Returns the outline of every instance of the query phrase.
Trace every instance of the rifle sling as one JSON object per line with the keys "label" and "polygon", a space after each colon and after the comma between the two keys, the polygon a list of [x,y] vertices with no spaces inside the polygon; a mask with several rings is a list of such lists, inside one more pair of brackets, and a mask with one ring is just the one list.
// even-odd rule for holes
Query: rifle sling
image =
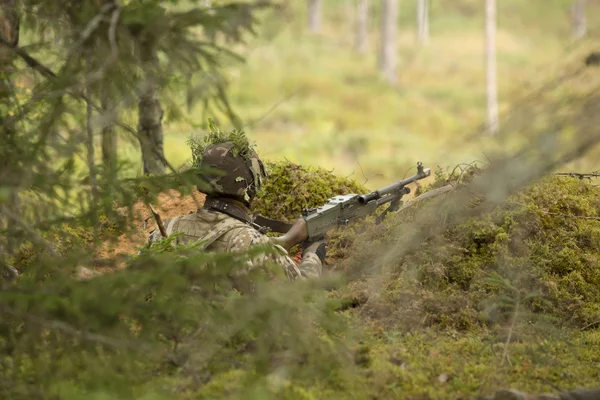
{"label": "rifle sling", "polygon": [[292,226],[292,224],[279,220],[269,218],[259,214],[255,216],[254,221],[256,224],[267,227],[273,232],[278,233],[287,233]]}
{"label": "rifle sling", "polygon": [[205,201],[204,208],[212,210],[226,214],[234,218],[250,225],[262,233],[264,233],[268,231],[280,233],[286,233],[292,225],[278,220],[268,218],[258,214],[254,219],[243,209],[229,202],[219,199],[207,198]]}

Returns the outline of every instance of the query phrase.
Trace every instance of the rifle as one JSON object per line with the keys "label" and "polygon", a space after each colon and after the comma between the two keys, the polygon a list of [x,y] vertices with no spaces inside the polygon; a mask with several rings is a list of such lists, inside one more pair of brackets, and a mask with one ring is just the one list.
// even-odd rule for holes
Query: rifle
{"label": "rifle", "polygon": [[387,213],[398,210],[401,198],[406,194],[410,194],[410,189],[406,185],[424,178],[430,176],[430,168],[423,168],[422,163],[417,162],[417,174],[409,178],[402,180],[371,193],[361,195],[349,194],[330,198],[326,204],[320,207],[303,210],[302,215],[282,236],[271,238],[273,242],[288,250],[295,245],[304,242],[312,242],[323,240],[327,232],[331,229],[347,225],[352,220],[366,216],[372,213],[379,207],[384,204],[390,203],[389,207],[377,218],[376,223],[380,223]]}

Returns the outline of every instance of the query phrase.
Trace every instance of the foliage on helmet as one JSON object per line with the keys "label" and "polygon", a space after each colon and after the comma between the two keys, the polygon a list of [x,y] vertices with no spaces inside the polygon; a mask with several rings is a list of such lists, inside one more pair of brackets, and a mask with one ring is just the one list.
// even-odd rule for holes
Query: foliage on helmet
{"label": "foliage on helmet", "polygon": [[[208,180],[213,192],[239,199],[249,204],[261,188],[263,178],[267,175],[263,165],[254,149],[254,144],[246,136],[244,132],[236,129],[229,132],[224,132],[216,126],[215,122],[209,119],[209,132],[201,138],[190,138],[188,142],[192,151],[192,168],[196,169],[198,173]],[[239,171],[237,177],[208,174],[212,176],[205,175],[206,168],[216,168],[222,171]],[[244,172],[238,169],[236,162],[244,164],[245,168]],[[226,151],[219,157],[219,151]],[[222,157],[226,157],[231,161],[227,161]]]}
{"label": "foliage on helmet", "polygon": [[252,155],[255,154],[254,143],[249,140],[243,131],[235,129],[229,132],[225,132],[219,128],[214,120],[208,119],[209,131],[206,135],[200,138],[196,137],[190,137],[187,144],[191,147],[192,155],[192,168],[201,169],[202,165],[203,156],[206,150],[210,146],[230,142],[234,143],[235,147],[231,150],[234,156],[241,155],[244,159],[249,160]]}

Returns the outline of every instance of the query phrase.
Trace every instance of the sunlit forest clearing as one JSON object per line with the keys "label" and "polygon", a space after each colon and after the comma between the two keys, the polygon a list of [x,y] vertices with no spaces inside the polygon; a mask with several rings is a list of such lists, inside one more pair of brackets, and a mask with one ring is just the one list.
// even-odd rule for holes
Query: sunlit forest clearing
{"label": "sunlit forest clearing", "polygon": [[[241,53],[247,60],[243,63],[230,62],[226,70],[230,83],[231,105],[247,125],[246,129],[256,142],[261,153],[267,159],[286,159],[304,165],[322,166],[342,176],[350,176],[373,189],[403,177],[408,169],[420,161],[433,167],[447,168],[463,162],[486,161],[486,153],[495,145],[485,133],[485,77],[483,27],[483,10],[478,1],[433,1],[430,18],[431,40],[425,47],[416,44],[415,1],[402,2],[400,10],[398,86],[389,88],[377,71],[378,22],[377,1],[373,5],[368,54],[362,56],[354,51],[352,25],[341,2],[325,2],[323,33],[315,35],[306,31],[304,2],[298,1],[288,5],[289,11],[283,15],[267,15],[260,26],[258,38],[249,38]],[[529,96],[541,98],[540,88],[559,77],[575,65],[579,67],[586,50],[593,47],[593,37],[583,42],[573,43],[568,12],[570,1],[525,2],[512,0],[499,2],[497,46],[500,112],[505,115]],[[186,140],[203,122],[202,108],[199,103],[186,116],[187,121],[166,122],[165,151],[168,159],[179,165],[189,158]],[[590,2],[588,12],[589,30],[594,33],[598,28],[599,3]],[[584,169],[594,168],[595,154],[577,165]],[[184,96],[177,96],[178,103],[184,107]]]}
{"label": "sunlit forest clearing", "polygon": [[[261,1],[140,1],[0,0],[0,268],[0,399],[433,399],[542,400],[522,393],[551,393],[550,400],[575,389],[600,387],[600,189],[598,185],[600,146],[600,1],[562,0],[332,0],[282,1],[266,7]],[[332,196],[367,193],[414,174],[419,160],[432,175],[410,186],[412,193],[381,221],[383,206],[367,217],[341,223],[327,233],[327,251],[320,279],[291,282],[269,265],[247,274],[255,290],[246,293],[233,282],[253,258],[275,250],[259,246],[244,252],[197,251],[199,243],[181,244],[176,233],[150,246],[144,241],[171,218],[192,213],[206,201],[205,170],[190,163],[197,156],[191,138],[239,138],[240,127],[255,146],[269,173],[249,212],[290,224],[302,217],[302,210],[323,206]],[[486,43],[492,7],[497,25],[495,39],[500,131],[489,129],[489,47]],[[390,4],[398,4],[396,66],[383,72],[382,26]],[[368,30],[362,51],[357,46],[358,4],[368,4]],[[428,4],[428,40],[419,35],[418,5]],[[576,6],[585,3],[585,23],[573,21]],[[305,252],[297,244],[288,252],[297,262]],[[321,22],[308,10],[322,2]]]}

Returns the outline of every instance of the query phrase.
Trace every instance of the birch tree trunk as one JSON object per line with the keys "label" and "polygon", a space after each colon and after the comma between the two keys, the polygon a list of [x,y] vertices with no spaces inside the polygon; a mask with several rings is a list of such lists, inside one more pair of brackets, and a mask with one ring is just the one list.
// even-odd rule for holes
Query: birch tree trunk
{"label": "birch tree trunk", "polygon": [[143,40],[141,44],[140,54],[145,74],[145,79],[139,95],[138,112],[138,132],[141,148],[144,174],[161,175],[165,172],[162,123],[163,113],[155,82],[155,77],[153,72],[158,62],[157,57],[151,42],[147,40]]}
{"label": "birch tree trunk", "polygon": [[348,27],[348,32],[351,42],[353,41],[355,21],[356,18],[355,13],[355,7],[353,7],[353,0],[344,0],[344,10],[346,26]]}
{"label": "birch tree trunk", "polygon": [[496,0],[486,0],[485,27],[486,68],[487,104],[487,126],[489,134],[496,135],[499,131],[498,104],[497,79],[496,62]]}
{"label": "birch tree trunk", "polygon": [[397,35],[398,13],[398,0],[382,0],[382,6],[381,45],[379,63],[380,69],[387,82],[393,85],[397,82],[397,75],[396,71],[397,63]]}
{"label": "birch tree trunk", "polygon": [[425,45],[429,40],[429,0],[417,0],[417,40],[420,45]]}
{"label": "birch tree trunk", "polygon": [[308,0],[308,25],[310,33],[318,33],[321,31],[322,17],[322,0]]}
{"label": "birch tree trunk", "polygon": [[356,38],[355,47],[358,53],[365,54],[368,50],[368,30],[369,8],[369,0],[358,0],[357,4],[356,15]]}
{"label": "birch tree trunk", "polygon": [[574,2],[572,5],[572,12],[573,32],[574,36],[578,39],[584,37],[587,31],[586,10],[585,11],[587,0],[574,0]]}

